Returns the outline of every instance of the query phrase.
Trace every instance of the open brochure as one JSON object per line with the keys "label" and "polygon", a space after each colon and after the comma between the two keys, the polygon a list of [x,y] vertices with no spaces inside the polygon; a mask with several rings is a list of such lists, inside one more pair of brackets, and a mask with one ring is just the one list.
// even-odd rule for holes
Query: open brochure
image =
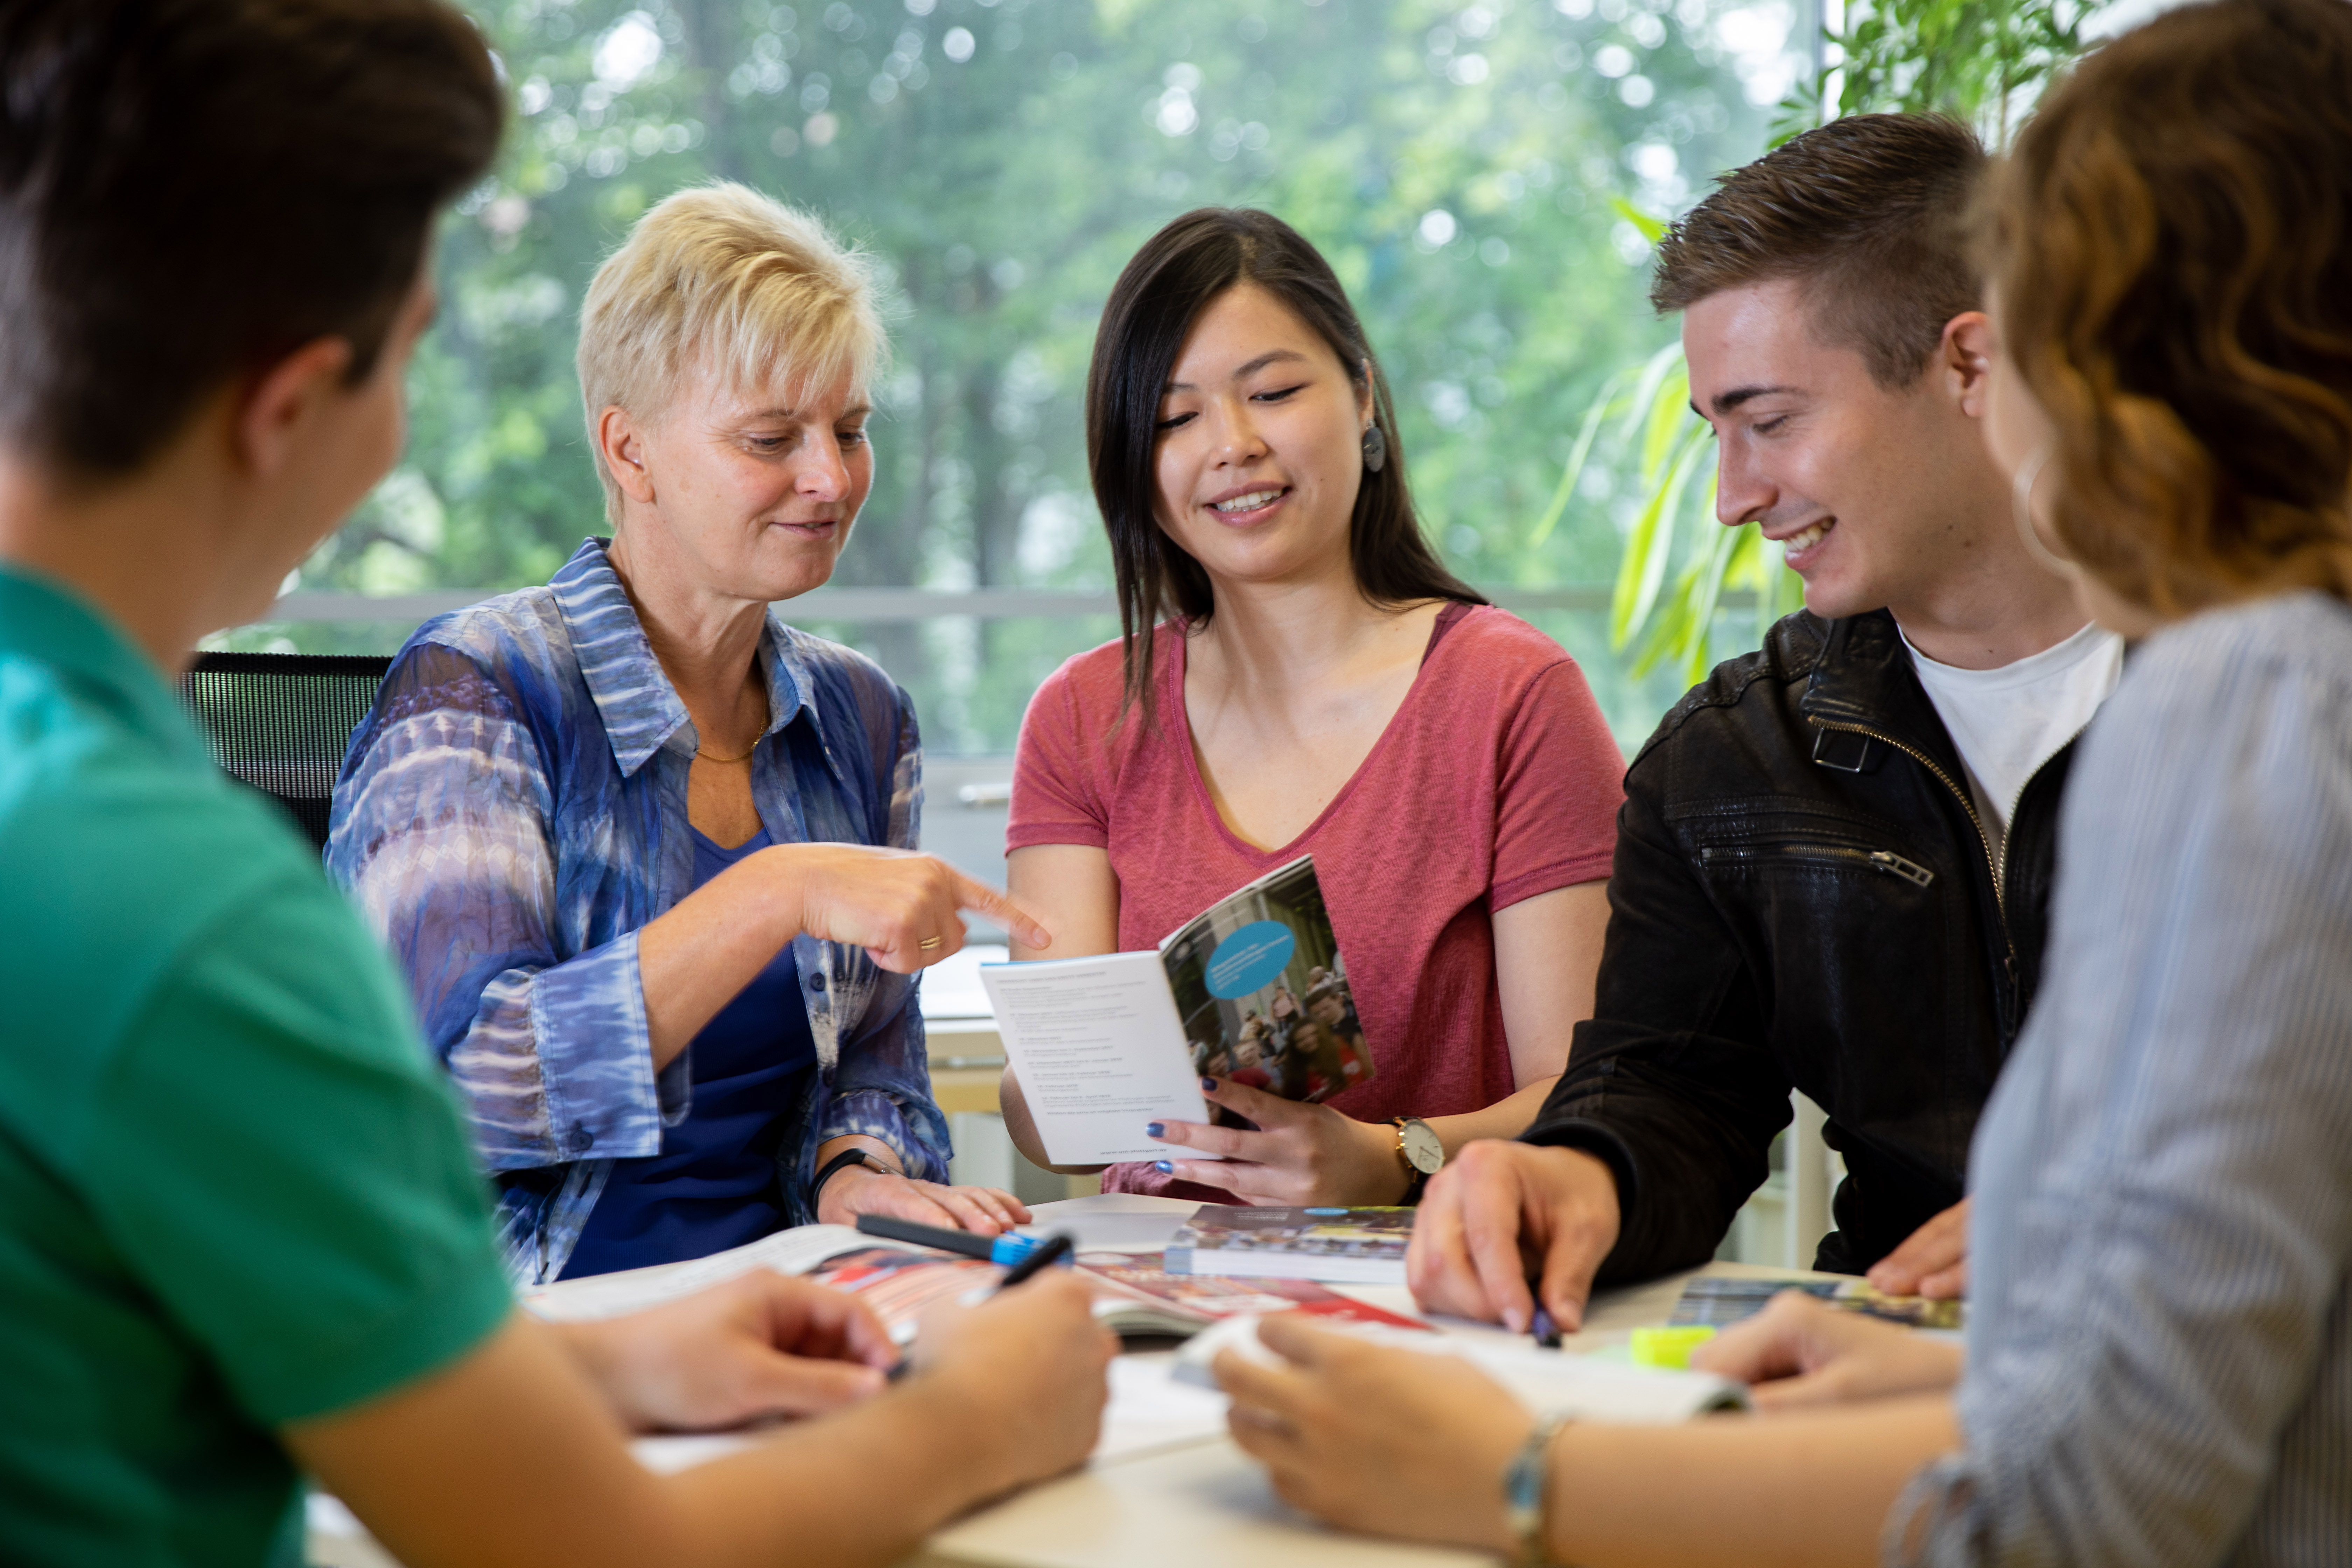
{"label": "open brochure", "polygon": [[1702,1276],[1686,1284],[1669,1319],[1674,1326],[1727,1326],[1761,1311],[1774,1296],[1787,1289],[1811,1295],[1827,1305],[1915,1328],[1956,1331],[1964,1326],[1965,1306],[1961,1300],[1887,1295],[1860,1279],[1801,1276],[1780,1279],[1736,1279]]}
{"label": "open brochure", "polygon": [[[1351,1332],[1412,1351],[1459,1357],[1496,1380],[1536,1415],[1563,1415],[1576,1420],[1648,1425],[1674,1424],[1711,1413],[1748,1409],[1751,1402],[1745,1384],[1708,1373],[1641,1367],[1592,1355],[1538,1349],[1527,1342],[1396,1332],[1380,1325],[1348,1325]],[[1212,1367],[1219,1352],[1229,1349],[1263,1365],[1286,1364],[1257,1338],[1258,1318],[1243,1318],[1225,1322],[1192,1339],[1178,1352],[1175,1378],[1202,1388],[1216,1387]]]}
{"label": "open brochure", "polygon": [[[920,1314],[931,1305],[993,1284],[1003,1272],[994,1264],[874,1237],[846,1226],[819,1225],[793,1228],[706,1258],[555,1283],[525,1293],[523,1302],[536,1316],[551,1321],[590,1321],[617,1316],[663,1304],[761,1268],[807,1278],[864,1298],[898,1344],[911,1342]],[[1237,1281],[1168,1274],[1158,1252],[1088,1251],[1076,1261],[1096,1293],[1094,1316],[1112,1331],[1127,1336],[1185,1336],[1228,1318],[1296,1309],[1332,1321],[1424,1332],[1418,1321],[1349,1299],[1305,1279]]]}
{"label": "open brochure", "polygon": [[1171,1272],[1225,1276],[1271,1276],[1354,1284],[1405,1285],[1406,1258],[1416,1211],[1411,1207],[1297,1207],[1204,1205],[1187,1220],[1166,1248],[1166,1264]]}
{"label": "open brochure", "polygon": [[1297,1101],[1318,1101],[1374,1076],[1374,1067],[1310,856],[1294,860],[1220,900],[1163,939],[1155,952],[985,965],[981,970],[1002,1037],[1050,1160],[1055,1164],[1094,1164],[1165,1157],[1171,1150],[1143,1131],[1151,1121],[1213,1121],[1197,1083],[1204,1076],[1226,1079]]}
{"label": "open brochure", "polygon": [[1123,1333],[1189,1335],[1218,1321],[1295,1310],[1327,1322],[1371,1325],[1411,1333],[1429,1333],[1427,1324],[1339,1294],[1305,1278],[1241,1279],[1177,1272],[1167,1268],[1161,1253],[1086,1252],[1078,1255],[1078,1267],[1093,1279],[1098,1291],[1115,1291],[1128,1300],[1112,1320],[1098,1303],[1097,1313]]}

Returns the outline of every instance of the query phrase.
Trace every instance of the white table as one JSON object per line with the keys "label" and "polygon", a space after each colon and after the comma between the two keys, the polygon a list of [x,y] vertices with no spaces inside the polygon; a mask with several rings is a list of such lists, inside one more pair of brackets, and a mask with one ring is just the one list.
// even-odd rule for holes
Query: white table
{"label": "white table", "polygon": [[[1290,1510],[1275,1497],[1263,1471],[1224,1436],[1174,1447],[1105,1461],[997,1504],[937,1534],[903,1568],[1467,1568],[1494,1563],[1483,1554],[1336,1533]],[[1681,1274],[1643,1287],[1604,1293],[1594,1300],[1582,1332],[1564,1340],[1563,1350],[1583,1353],[1624,1342],[1632,1328],[1664,1323],[1689,1274]],[[1125,1226],[1125,1238],[1083,1237],[1089,1245],[1146,1245],[1149,1224],[1140,1205],[1165,1201],[1111,1196],[1039,1207],[1040,1224],[1076,1222],[1087,1233]],[[1389,1310],[1418,1315],[1402,1288],[1333,1287]],[[1792,1271],[1717,1262],[1702,1272],[1755,1278],[1790,1278]],[[1496,1328],[1444,1319],[1448,1333],[1508,1337]]]}
{"label": "white table", "polygon": [[[1036,1487],[980,1511],[934,1535],[902,1568],[1464,1568],[1494,1561],[1480,1554],[1366,1539],[1330,1531],[1276,1500],[1263,1472],[1222,1433],[1196,1426],[1160,1443],[1095,1459],[1081,1472]],[[1195,1206],[1192,1202],[1108,1194],[1035,1206],[1036,1229],[1069,1228],[1085,1249],[1155,1250]],[[1603,1293],[1593,1300],[1583,1331],[1564,1341],[1563,1350],[1580,1354],[1622,1343],[1632,1328],[1664,1322],[1689,1273],[1639,1288]],[[340,1508],[314,1508],[308,1561],[331,1568],[399,1568]],[[1402,1287],[1332,1287],[1392,1311],[1420,1316]],[[1702,1272],[1745,1277],[1791,1278],[1790,1270],[1717,1262]],[[1453,1334],[1509,1338],[1499,1328],[1441,1319],[1438,1326]]]}

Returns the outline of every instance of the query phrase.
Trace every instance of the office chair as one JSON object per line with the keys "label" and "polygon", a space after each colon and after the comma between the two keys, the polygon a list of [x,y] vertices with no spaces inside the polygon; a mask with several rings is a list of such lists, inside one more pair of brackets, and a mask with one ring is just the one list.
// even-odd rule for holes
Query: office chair
{"label": "office chair", "polygon": [[215,762],[232,776],[273,798],[289,813],[314,846],[322,850],[328,835],[332,789],[351,734],[368,711],[391,662],[390,657],[210,652],[200,654],[178,682],[179,695],[207,736]]}

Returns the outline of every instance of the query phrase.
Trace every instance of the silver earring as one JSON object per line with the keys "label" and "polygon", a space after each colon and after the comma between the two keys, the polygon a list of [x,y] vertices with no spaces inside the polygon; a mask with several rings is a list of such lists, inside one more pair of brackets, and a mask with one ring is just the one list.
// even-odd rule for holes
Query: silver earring
{"label": "silver earring", "polygon": [[1376,423],[1366,426],[1362,439],[1362,451],[1363,466],[1368,472],[1378,473],[1384,468],[1387,452],[1386,437],[1381,428]]}
{"label": "silver earring", "polygon": [[2052,445],[2044,442],[2019,467],[2012,482],[2013,516],[2018,531],[2028,551],[2043,567],[2058,576],[2070,579],[2077,574],[2074,563],[2053,552],[2041,539],[2032,515],[2032,494],[2040,473],[2052,455]]}

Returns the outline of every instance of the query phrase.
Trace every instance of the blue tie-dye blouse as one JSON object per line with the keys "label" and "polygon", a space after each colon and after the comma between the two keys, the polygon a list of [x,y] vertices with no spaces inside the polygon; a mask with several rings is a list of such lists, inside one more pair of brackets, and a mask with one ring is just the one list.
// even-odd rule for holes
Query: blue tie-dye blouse
{"label": "blue tie-dye blouse", "polygon": [[[559,1277],[616,1158],[653,1155],[690,1107],[690,1047],[655,1074],[642,990],[636,932],[681,900],[693,885],[687,778],[698,740],[687,710],[660,668],[600,539],[587,540],[546,587],[522,590],[426,622],[406,643],[349,747],[335,794],[326,863],[409,975],[425,1033],[462,1097],[478,1148],[500,1186],[508,1257],[519,1279],[541,1283]],[[918,837],[921,774],[917,722],[908,696],[863,655],[793,629],[771,616],[758,654],[769,687],[770,721],[752,761],[752,795],[761,823],[775,842],[836,841],[913,848]],[[778,1154],[782,1188],[793,1224],[814,1220],[807,1191],[817,1147],[828,1138],[865,1133],[894,1148],[911,1176],[944,1181],[950,1145],[931,1092],[914,983],[877,966],[863,950],[802,936],[793,943],[818,1063]]]}

